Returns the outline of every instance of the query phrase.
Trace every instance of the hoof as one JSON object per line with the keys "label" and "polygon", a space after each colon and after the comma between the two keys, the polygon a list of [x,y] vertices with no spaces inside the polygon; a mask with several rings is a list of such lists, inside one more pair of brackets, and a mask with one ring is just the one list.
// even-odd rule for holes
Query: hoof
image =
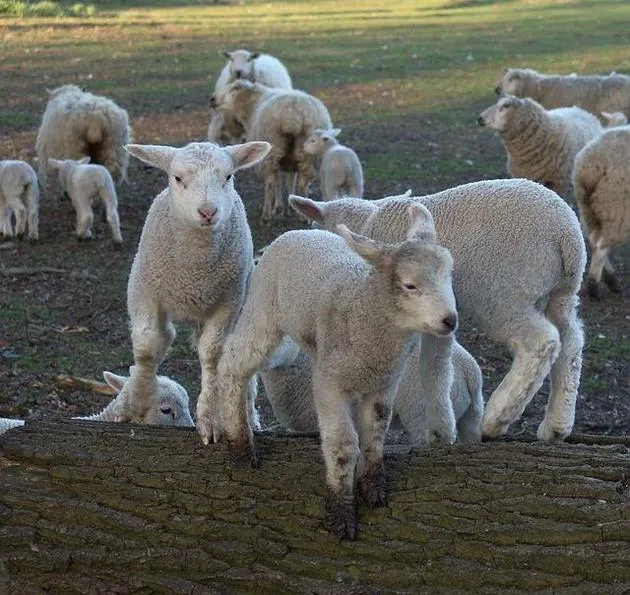
{"label": "hoof", "polygon": [[594,278],[588,277],[586,283],[586,291],[588,296],[593,299],[600,299],[601,296],[600,291],[599,284]]}
{"label": "hoof", "polygon": [[486,441],[497,438],[507,433],[509,428],[510,422],[490,422],[484,421],[482,425],[482,441]]}
{"label": "hoof", "polygon": [[381,467],[372,471],[367,472],[360,477],[358,481],[358,487],[361,500],[367,504],[370,508],[383,507],[387,505],[386,480],[384,469],[381,464]]}
{"label": "hoof", "polygon": [[356,510],[352,495],[345,495],[339,494],[328,488],[326,496],[325,505],[328,523],[330,532],[340,541],[344,539],[354,540],[356,536],[357,523],[356,520]]}
{"label": "hoof", "polygon": [[259,468],[260,466],[254,447],[253,442],[249,441],[245,442],[239,441],[239,442],[227,440],[228,448],[231,463],[234,468]]}
{"label": "hoof", "polygon": [[543,421],[537,431],[537,436],[538,440],[549,443],[556,442],[560,442],[564,441],[566,437],[570,435],[572,428],[555,428]]}
{"label": "hoof", "polygon": [[608,271],[604,268],[602,277],[604,281],[610,290],[614,293],[621,293],[622,291],[621,285],[619,283],[615,274]]}

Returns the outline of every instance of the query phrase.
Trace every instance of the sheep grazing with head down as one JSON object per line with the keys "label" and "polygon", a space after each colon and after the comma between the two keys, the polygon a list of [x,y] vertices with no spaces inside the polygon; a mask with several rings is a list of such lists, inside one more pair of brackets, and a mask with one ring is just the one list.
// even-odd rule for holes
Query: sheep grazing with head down
{"label": "sheep grazing with head down", "polygon": [[0,231],[5,239],[14,237],[14,230],[12,220],[15,216],[15,234],[21,236],[25,233],[28,223],[28,236],[31,241],[37,241],[39,237],[39,189],[37,175],[31,166],[27,162],[16,160],[5,160],[0,162]]}
{"label": "sheep grazing with head down", "polygon": [[577,107],[552,109],[548,111],[535,101],[528,98],[521,99],[511,96],[506,96],[499,99],[497,103],[483,111],[478,118],[479,125],[498,131],[508,154],[507,165],[508,173],[514,178],[523,177],[540,183],[551,189],[570,202],[574,202],[573,187],[571,177],[575,156],[586,143],[600,134],[603,129],[598,119],[591,114]]}
{"label": "sheep grazing with head down", "polygon": [[342,129],[336,128],[328,130],[315,130],[307,140],[304,145],[305,152],[316,157],[321,161],[319,170],[321,192],[323,200],[330,200],[345,196],[363,198],[363,170],[357,155],[352,149],[339,143],[336,138]]}
{"label": "sheep grazing with head down", "polygon": [[41,183],[46,186],[48,162],[49,158],[78,160],[86,156],[90,157],[92,162],[105,166],[113,177],[121,181],[126,180],[128,156],[123,146],[132,140],[127,112],[111,99],[86,92],[74,85],[64,85],[49,92],[50,98],[42,118],[36,141],[36,149],[38,160],[38,173]]}
{"label": "sheep grazing with head down", "polygon": [[[216,369],[225,336],[234,323],[243,302],[253,264],[253,246],[244,206],[234,187],[233,174],[262,160],[270,149],[269,143],[257,142],[221,148],[212,143],[189,143],[183,148],[148,145],[128,145],[127,149],[132,155],[168,173],[168,187],[155,198],[149,210],[129,277],[127,299],[135,364],[118,418],[136,420],[143,417],[156,390],[157,370],[175,336],[174,322],[187,322],[196,330],[196,346],[202,369],[201,390],[197,405],[198,416],[205,421],[201,428],[204,439],[218,437],[220,430],[219,400],[215,384]],[[252,424],[256,424],[255,391],[252,385],[249,414]]]}
{"label": "sheep grazing with head down", "polygon": [[105,207],[106,219],[110,227],[114,243],[121,244],[123,240],[121,234],[116,191],[110,172],[103,166],[89,163],[91,157],[84,157],[77,161],[69,159],[63,160],[49,159],[49,165],[58,171],[60,185],[65,193],[69,196],[76,213],[77,220],[76,227],[76,234],[79,239],[86,240],[92,238],[92,226],[94,219],[92,207],[95,202],[100,199]]}
{"label": "sheep grazing with head down", "polygon": [[[360,494],[369,506],[383,506],[386,502],[383,444],[392,413],[392,406],[409,343],[417,333],[430,333],[442,336],[452,335],[458,324],[451,284],[452,259],[448,251],[436,243],[430,215],[423,207],[413,206],[408,215],[407,240],[396,244],[379,243],[353,233],[343,226],[338,229],[340,236],[324,231],[301,230],[286,232],[266,248],[253,272],[250,290],[233,332],[227,337],[218,367],[219,383],[224,392],[224,427],[229,445],[238,458],[256,463],[252,432],[248,423],[245,390],[253,374],[262,367],[286,334],[313,360],[313,392],[326,468],[328,489],[327,502],[331,530],[339,538],[355,538],[356,516],[354,490],[356,469]],[[358,424],[353,423],[352,403],[357,400]],[[447,401],[452,377],[444,380]],[[197,427],[208,425],[203,416],[198,415]]]}
{"label": "sheep grazing with head down", "polygon": [[310,183],[314,176],[313,159],[304,150],[304,143],[315,129],[330,129],[332,125],[328,111],[323,103],[315,97],[298,90],[272,89],[263,85],[245,80],[237,80],[213,98],[213,107],[225,115],[234,117],[243,124],[247,140],[252,141],[268,141],[272,147],[267,157],[259,167],[259,172],[265,184],[262,220],[267,223],[272,217],[272,208],[276,214],[284,212],[281,172],[297,173],[297,191],[307,196]]}

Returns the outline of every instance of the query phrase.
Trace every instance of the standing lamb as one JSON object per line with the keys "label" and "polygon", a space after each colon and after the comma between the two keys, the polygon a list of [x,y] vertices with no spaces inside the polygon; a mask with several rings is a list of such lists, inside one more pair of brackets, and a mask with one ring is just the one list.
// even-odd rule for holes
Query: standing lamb
{"label": "standing lamb", "polygon": [[580,218],[588,239],[592,253],[586,286],[589,296],[597,298],[600,294],[600,282],[602,278],[612,291],[617,292],[621,290],[608,256],[610,248],[630,242],[630,173],[628,165],[630,158],[630,125],[608,130],[585,146],[576,157],[574,171],[574,184]]}
{"label": "standing lamb", "polygon": [[[356,529],[354,489],[356,467],[359,491],[369,506],[383,506],[386,502],[385,477],[383,463],[383,443],[392,413],[392,405],[408,344],[416,332],[447,336],[453,333],[458,323],[451,283],[452,260],[448,251],[434,242],[434,235],[426,226],[428,215],[423,207],[413,205],[408,216],[407,241],[394,245],[379,243],[352,233],[344,225],[338,228],[340,236],[324,231],[308,230],[289,231],[276,239],[263,253],[252,275],[251,287],[233,333],[227,338],[218,368],[220,385],[225,395],[225,430],[229,444],[237,454],[255,460],[244,395],[249,380],[288,334],[313,360],[313,389],[327,474],[327,508],[332,532],[339,538],[354,538]],[[358,400],[358,427],[354,426],[351,410],[354,399]],[[197,425],[203,437],[209,421],[198,414]],[[444,398],[448,402],[451,379],[448,380]]]}
{"label": "standing lamb", "polygon": [[[197,351],[202,369],[201,390],[197,405],[197,416],[204,420],[203,437],[218,438],[220,431],[219,400],[215,385],[216,369],[225,336],[232,326],[244,300],[253,264],[253,245],[244,206],[234,187],[233,175],[236,171],[253,165],[265,157],[270,148],[268,143],[258,142],[221,148],[210,142],[189,144],[182,148],[147,145],[127,145],[127,151],[142,160],[168,173],[168,187],[155,198],[149,210],[129,277],[127,300],[135,364],[119,419],[141,420],[149,406],[150,396],[155,393],[157,370],[175,336],[174,322],[188,322],[195,330]],[[249,413],[252,424],[256,424],[255,392],[252,386]]]}
{"label": "standing lamb", "polygon": [[553,190],[569,202],[575,202],[571,177],[575,156],[587,142],[601,133],[603,129],[596,117],[577,107],[555,109],[548,111],[535,101],[528,98],[521,99],[511,96],[500,98],[497,103],[483,111],[478,118],[478,124],[498,131],[508,154],[507,165],[508,173],[513,177],[524,177],[542,184]]}
{"label": "standing lamb", "polygon": [[[221,52],[228,60],[215,83],[214,96],[222,92],[229,84],[238,79],[245,79],[263,84],[271,88],[275,88],[291,90],[293,88],[291,78],[285,66],[276,58],[270,55],[240,49],[229,52],[227,51]],[[211,118],[208,130],[208,140],[221,144],[231,144],[244,141],[244,131],[242,125],[233,117],[219,113],[212,109]]]}
{"label": "standing lamb", "polygon": [[215,96],[213,105],[219,112],[234,117],[242,123],[249,141],[268,141],[272,146],[269,156],[260,164],[259,171],[265,182],[264,201],[262,216],[263,222],[268,222],[272,217],[272,203],[274,213],[282,213],[284,209],[283,205],[281,172],[297,172],[297,193],[308,195],[309,184],[314,176],[312,158],[304,150],[304,143],[316,128],[329,129],[332,125],[328,111],[320,100],[299,90],[289,90],[271,89],[263,85],[245,80],[238,80],[231,84],[222,92]]}
{"label": "standing lamb", "polygon": [[15,233],[19,236],[24,235],[28,222],[28,236],[31,241],[37,241],[39,237],[38,227],[39,221],[39,187],[36,173],[27,162],[16,160],[5,160],[0,162],[0,230],[4,238],[14,238],[14,232],[12,221],[13,214],[16,220]]}
{"label": "standing lamb", "polygon": [[50,158],[49,165],[58,171],[60,185],[70,198],[77,216],[76,234],[79,239],[86,240],[92,238],[92,226],[94,219],[92,206],[100,198],[105,208],[107,221],[109,225],[114,243],[120,245],[123,241],[121,236],[117,197],[113,180],[110,173],[104,166],[89,163],[91,157],[84,157],[77,161],[69,159],[63,161]]}
{"label": "standing lamb", "polygon": [[595,75],[579,76],[574,73],[567,75],[543,75],[532,69],[519,69],[505,68],[501,81],[495,90],[499,94],[509,94],[518,97],[529,97],[548,109],[577,106],[595,115],[601,119],[603,111],[613,112],[618,111],[630,117],[630,77],[612,72],[608,75]]}
{"label": "standing lamb", "polygon": [[124,145],[131,141],[131,134],[127,112],[110,99],[85,92],[76,85],[65,85],[50,91],[50,98],[43,116],[36,140],[36,151],[39,162],[38,171],[40,181],[46,187],[48,162],[49,158],[64,159],[79,159],[88,155],[92,162],[105,166],[113,177],[117,177],[119,181],[126,180],[128,156],[124,149]]}
{"label": "standing lamb", "polygon": [[364,225],[357,228],[363,233],[381,241],[393,241],[404,236],[406,210],[411,202],[423,204],[433,214],[438,241],[450,251],[454,259],[453,285],[460,313],[493,339],[509,346],[513,354],[512,367],[486,404],[482,429],[484,436],[493,437],[506,433],[511,423],[517,420],[550,373],[551,390],[544,418],[538,429],[538,438],[543,441],[562,440],[572,431],[582,363],[583,333],[577,313],[578,294],[586,261],[586,251],[579,222],[573,210],[553,192],[529,180],[507,179],[470,183],[420,198],[390,198],[374,201],[344,199],[323,203],[292,197],[289,202],[299,212],[329,231],[344,222],[347,212],[356,224],[362,214]]}
{"label": "standing lamb", "polygon": [[339,143],[336,139],[342,129],[336,128],[328,130],[315,130],[311,136],[307,139],[304,145],[304,151],[308,154],[317,157],[320,161],[320,182],[322,198],[327,201],[345,196],[363,198],[363,170],[358,157],[352,149]]}

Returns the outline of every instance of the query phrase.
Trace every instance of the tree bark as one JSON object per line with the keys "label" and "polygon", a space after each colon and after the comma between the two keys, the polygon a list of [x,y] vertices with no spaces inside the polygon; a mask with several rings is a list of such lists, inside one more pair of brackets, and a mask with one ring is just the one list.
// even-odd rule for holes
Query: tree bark
{"label": "tree bark", "polygon": [[324,523],[325,474],[318,438],[257,436],[261,469],[233,470],[224,444],[203,447],[193,430],[151,428],[133,425],[54,420],[27,424],[0,437],[0,592],[129,593],[510,593],[553,589],[554,593],[627,593],[630,588],[630,439],[620,439],[618,444],[599,445],[496,442],[473,446],[442,447],[412,452],[398,446],[386,456],[389,506],[371,511],[359,506],[357,541],[337,543],[326,530]]}

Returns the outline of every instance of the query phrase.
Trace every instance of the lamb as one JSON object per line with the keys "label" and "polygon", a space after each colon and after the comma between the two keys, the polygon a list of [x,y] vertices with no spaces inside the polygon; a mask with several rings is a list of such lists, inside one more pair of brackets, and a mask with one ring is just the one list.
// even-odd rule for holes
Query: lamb
{"label": "lamb", "polygon": [[85,156],[91,157],[92,162],[105,166],[113,177],[121,181],[126,180],[128,157],[123,146],[131,140],[131,133],[127,112],[111,99],[86,92],[75,85],[64,85],[49,92],[50,98],[43,116],[36,140],[36,149],[38,160],[38,175],[43,186],[47,185],[48,159],[79,159]]}
{"label": "lamb", "polygon": [[4,238],[14,238],[14,232],[12,221],[13,214],[16,220],[15,233],[19,236],[24,235],[28,222],[28,236],[30,241],[37,241],[39,237],[39,187],[36,173],[27,162],[16,160],[2,160],[0,164],[0,229]]}
{"label": "lamb", "polygon": [[[245,79],[263,84],[271,88],[277,88],[290,90],[293,88],[291,78],[285,66],[276,58],[270,55],[240,49],[229,52],[227,51],[221,52],[228,60],[215,83],[214,96],[220,93],[233,81],[239,79]],[[237,142],[244,142],[244,131],[242,125],[233,117],[222,114],[212,109],[211,118],[208,130],[208,140],[221,144],[231,144]]]}
{"label": "lamb", "polygon": [[[457,316],[451,284],[452,259],[447,251],[436,243],[430,216],[422,206],[413,206],[408,214],[408,239],[395,245],[379,243],[350,232],[346,226],[339,226],[339,235],[317,230],[290,231],[280,236],[265,250],[253,272],[250,290],[233,332],[226,340],[218,368],[219,382],[224,392],[225,406],[224,429],[231,450],[241,459],[256,462],[245,404],[244,392],[250,378],[264,363],[286,334],[290,336],[313,360],[313,389],[327,474],[327,509],[330,515],[330,528],[339,539],[355,537],[356,515],[354,500],[354,477],[357,464],[359,492],[370,506],[384,506],[386,501],[383,455],[383,441],[392,413],[392,404],[408,344],[417,332],[449,336],[456,330]],[[359,402],[358,428],[353,425],[351,410],[355,397]],[[445,383],[444,399],[449,402],[450,378]],[[198,428],[207,423],[201,415],[197,417]]]}
{"label": "lamb", "polygon": [[[202,369],[201,390],[197,405],[197,416],[204,420],[203,435],[218,438],[220,430],[219,400],[215,385],[216,369],[224,338],[241,309],[253,264],[253,245],[244,206],[234,187],[234,172],[255,164],[266,156],[270,148],[267,142],[255,142],[221,148],[212,143],[189,143],[183,148],[149,145],[127,145],[126,149],[139,159],[168,173],[168,187],[155,198],[149,210],[129,276],[127,302],[135,364],[118,418],[122,420],[141,420],[149,407],[151,394],[155,393],[157,370],[175,336],[174,321],[187,322],[195,328],[197,351]],[[249,416],[255,426],[257,419],[254,405],[255,389],[251,386]]]}
{"label": "lamb", "polygon": [[[310,358],[290,338],[286,337],[259,372],[267,397],[277,419],[291,430],[301,432],[316,432],[318,428],[311,381],[312,365]],[[422,355],[421,342],[416,342],[404,364],[401,381],[393,405],[393,414],[397,415],[412,445],[418,447],[428,445],[434,438],[448,434],[448,428],[441,427],[439,417],[436,425],[430,423],[427,414],[427,403],[429,396],[422,389]],[[457,441],[464,444],[477,443],[481,440],[481,423],[484,407],[481,370],[475,360],[456,340],[453,346],[453,382],[450,395],[457,426]]]}
{"label": "lamb", "polygon": [[545,377],[550,374],[551,390],[544,418],[538,429],[538,438],[543,441],[563,440],[572,431],[582,362],[583,332],[577,313],[578,293],[586,262],[586,250],[579,222],[573,210],[553,192],[536,183],[521,179],[482,181],[463,185],[420,198],[387,198],[375,201],[344,199],[322,203],[291,196],[290,205],[323,228],[330,230],[345,220],[347,211],[355,223],[362,217],[364,224],[358,228],[361,233],[382,241],[394,241],[404,235],[404,212],[410,202],[424,205],[433,215],[438,241],[450,251],[454,259],[453,285],[460,314],[492,338],[509,346],[513,354],[512,368],[487,402],[481,432],[489,438],[506,433],[511,423],[518,419],[541,385]]}
{"label": "lamb", "polygon": [[[193,427],[194,423],[191,417],[189,409],[189,399],[186,391],[180,384],[165,376],[157,376],[156,392],[151,395],[149,408],[139,422],[148,425],[177,426]],[[103,376],[108,385],[117,391],[116,397],[101,412],[85,417],[75,417],[72,419],[107,422],[114,422],[118,416],[118,410],[124,399],[124,394],[129,383],[129,378],[104,371]],[[19,419],[0,418],[0,435],[14,427],[23,426],[25,422]],[[129,370],[133,374],[133,365]]]}
{"label": "lamb", "polygon": [[58,171],[60,185],[65,193],[69,196],[76,213],[76,236],[82,240],[92,239],[92,228],[94,217],[92,206],[100,198],[105,208],[107,221],[109,225],[114,243],[119,245],[123,242],[120,228],[120,224],[117,206],[118,202],[113,180],[109,172],[104,166],[96,164],[90,164],[90,157],[84,157],[78,160],[67,159],[61,160],[50,158],[48,162],[51,167]]}
{"label": "lamb", "polygon": [[307,154],[312,155],[320,159],[320,182],[322,198],[326,200],[347,196],[359,198],[363,198],[363,172],[361,164],[355,152],[348,147],[340,144],[336,139],[342,129],[337,128],[328,130],[315,130],[304,144],[304,150]]}
{"label": "lamb", "polygon": [[624,113],[620,112],[610,112],[603,111],[601,114],[605,121],[605,127],[607,129],[625,125],[628,123],[628,119]]}
{"label": "lamb", "polygon": [[580,218],[588,239],[592,254],[586,282],[588,296],[595,298],[600,297],[600,282],[602,278],[612,291],[617,292],[621,291],[614,269],[608,257],[611,247],[630,242],[630,174],[628,170],[628,160],[630,156],[630,125],[609,130],[586,145],[576,156],[573,179]]}
{"label": "lamb", "polygon": [[529,97],[548,109],[577,106],[599,117],[603,111],[613,112],[618,111],[630,116],[630,77],[612,72],[608,75],[596,75],[578,76],[574,73],[570,75],[543,75],[532,69],[519,69],[505,68],[501,81],[495,90],[499,94],[508,94],[520,97]]}
{"label": "lamb", "polygon": [[596,117],[577,107],[555,109],[548,111],[535,101],[528,98],[520,99],[509,95],[499,99],[497,103],[483,111],[478,118],[478,124],[498,131],[508,154],[507,165],[508,173],[514,177],[524,177],[540,183],[551,189],[570,202],[574,202],[573,188],[571,178],[575,155],[587,142],[601,133],[603,129]]}
{"label": "lamb", "polygon": [[213,106],[221,113],[234,117],[242,123],[249,141],[268,141],[273,146],[268,156],[261,164],[259,171],[265,182],[264,201],[262,216],[263,223],[272,219],[272,203],[276,215],[283,212],[281,171],[288,172],[296,172],[298,176],[296,191],[306,196],[313,176],[313,166],[312,159],[304,150],[304,142],[316,128],[331,129],[332,125],[328,111],[320,100],[299,90],[272,89],[263,85],[245,80],[237,80],[214,98]]}

